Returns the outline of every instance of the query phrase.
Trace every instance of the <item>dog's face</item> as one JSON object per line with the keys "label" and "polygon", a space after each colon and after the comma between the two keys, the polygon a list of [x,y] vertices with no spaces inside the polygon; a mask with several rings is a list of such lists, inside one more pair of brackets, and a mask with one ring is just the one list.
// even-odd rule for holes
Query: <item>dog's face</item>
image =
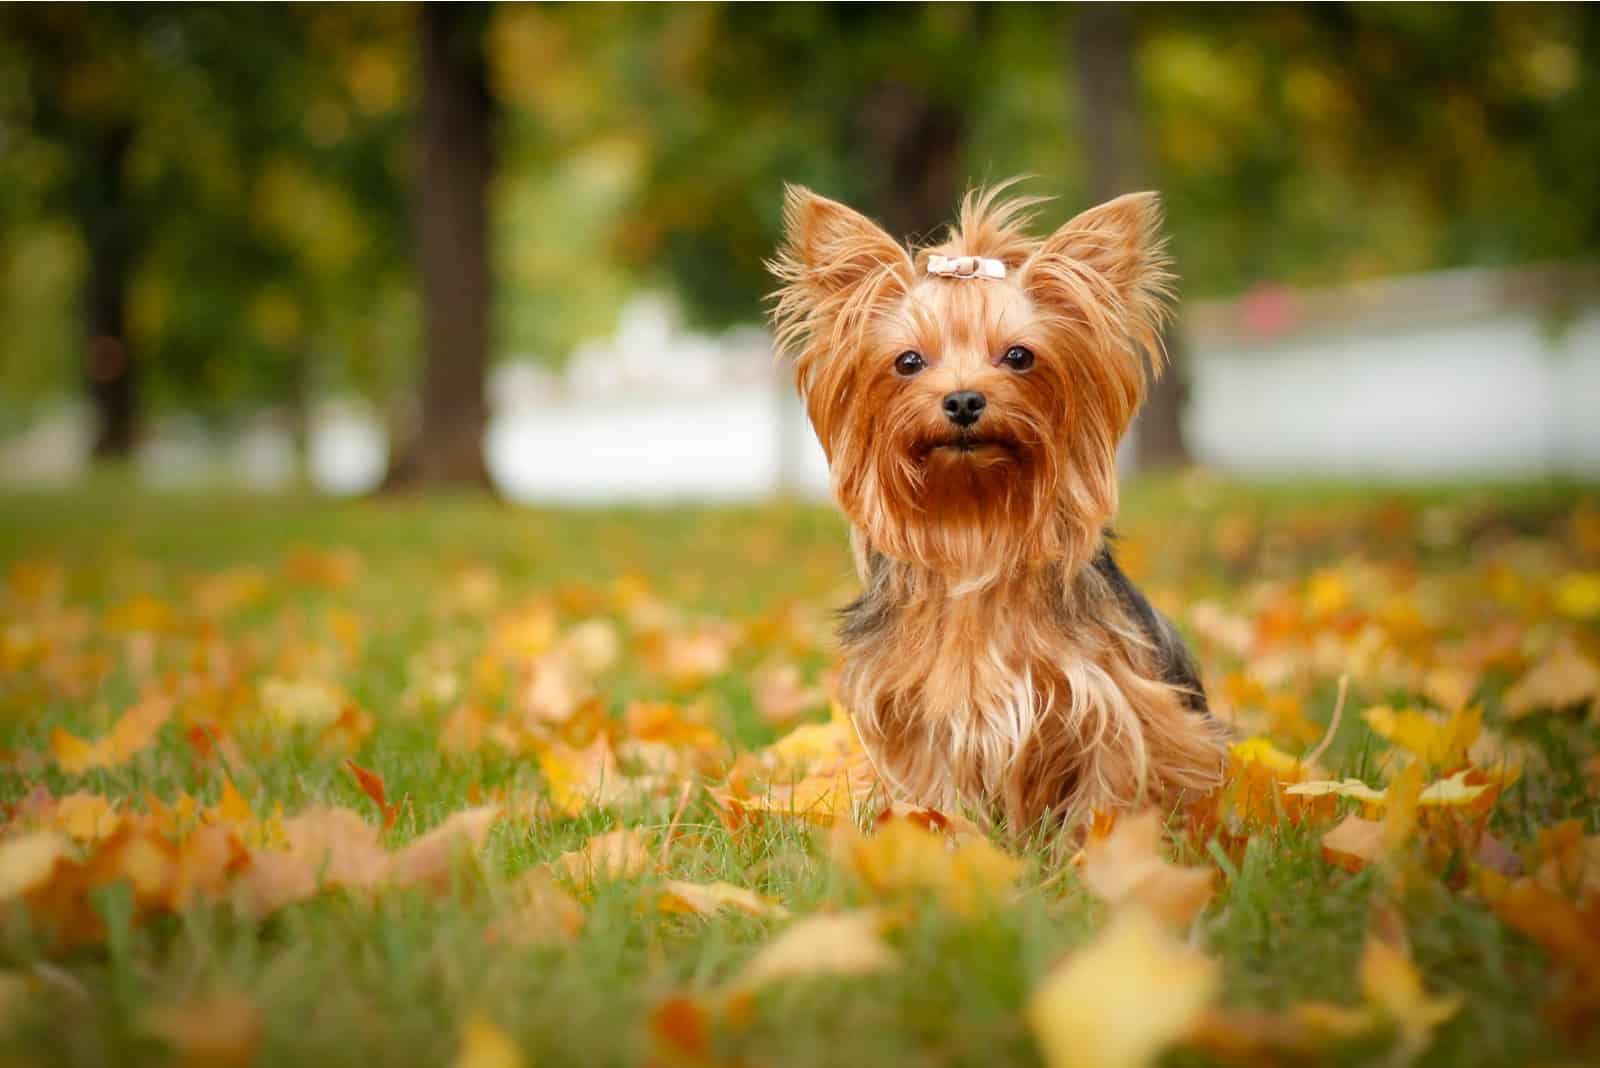
{"label": "dog's face", "polygon": [[[1085,213],[1042,242],[1022,231],[1030,201],[997,202],[993,194],[969,197],[949,239],[917,260],[863,215],[803,190],[789,191],[786,245],[772,266],[783,281],[775,315],[780,347],[794,354],[798,384],[831,467],[839,505],[879,552],[967,578],[998,574],[1017,562],[1056,557],[1087,558],[1116,505],[1115,448],[1145,391],[1147,363],[1163,313],[1164,273],[1154,196],[1134,194]],[[1005,264],[1005,278],[928,275],[927,254],[992,258]]]}

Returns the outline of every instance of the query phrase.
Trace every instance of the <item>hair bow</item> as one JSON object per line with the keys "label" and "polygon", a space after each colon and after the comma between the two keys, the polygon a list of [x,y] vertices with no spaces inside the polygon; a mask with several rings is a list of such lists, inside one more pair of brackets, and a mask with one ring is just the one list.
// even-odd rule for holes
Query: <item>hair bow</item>
{"label": "hair bow", "polygon": [[999,259],[983,258],[971,256],[949,257],[938,255],[930,255],[926,269],[929,275],[959,278],[978,278],[1005,279],[1007,272],[1006,265]]}

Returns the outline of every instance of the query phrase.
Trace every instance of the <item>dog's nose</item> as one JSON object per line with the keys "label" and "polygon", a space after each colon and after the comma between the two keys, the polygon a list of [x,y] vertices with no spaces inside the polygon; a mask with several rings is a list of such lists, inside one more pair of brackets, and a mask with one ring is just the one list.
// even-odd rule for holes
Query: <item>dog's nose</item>
{"label": "dog's nose", "polygon": [[978,391],[964,390],[950,393],[943,398],[943,410],[950,421],[961,428],[969,427],[978,421],[986,405],[986,397]]}

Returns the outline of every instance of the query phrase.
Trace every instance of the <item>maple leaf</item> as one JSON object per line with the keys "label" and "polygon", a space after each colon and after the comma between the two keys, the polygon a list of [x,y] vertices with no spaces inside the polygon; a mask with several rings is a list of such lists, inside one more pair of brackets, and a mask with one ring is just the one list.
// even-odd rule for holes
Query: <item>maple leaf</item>
{"label": "maple leaf", "polygon": [[693,914],[712,917],[729,909],[756,917],[785,917],[789,914],[787,909],[779,903],[749,890],[723,881],[702,884],[675,880],[670,880],[663,883],[657,902],[658,909],[663,912]]}
{"label": "maple leaf", "polygon": [[259,1008],[243,994],[220,991],[199,997],[149,1010],[143,1017],[144,1030],[162,1039],[175,1050],[178,1064],[199,1068],[242,1068],[255,1062],[262,1036],[262,1020]]}
{"label": "maple leaf", "polygon": [[890,819],[879,824],[872,836],[863,838],[846,824],[836,825],[835,852],[843,864],[879,893],[895,895],[930,893],[957,914],[971,916],[984,906],[1000,901],[1013,886],[1023,867],[1022,862],[1002,852],[985,838],[970,838],[957,842],[910,819]]}
{"label": "maple leaf", "polygon": [[383,821],[384,831],[391,830],[401,806],[388,804],[386,800],[386,788],[382,776],[355,763],[354,759],[347,759],[345,765],[361,789],[377,806]]}
{"label": "maple leaf", "polygon": [[576,749],[556,742],[538,753],[539,768],[544,776],[551,800],[557,809],[569,816],[577,816],[590,807],[609,807],[635,799],[650,785],[623,775],[609,739],[601,734],[586,748]]}
{"label": "maple leaf", "polygon": [[823,976],[860,976],[895,970],[900,966],[900,958],[881,938],[882,916],[875,910],[865,909],[838,913],[822,913],[802,917],[764,945],[736,975],[729,985],[734,990],[749,991],[775,981]]}
{"label": "maple leaf", "polygon": [[464,1021],[458,1053],[453,1063],[454,1068],[522,1068],[527,1063],[520,1047],[497,1025],[485,1015],[474,1013]]}
{"label": "maple leaf", "polygon": [[[1465,769],[1419,789],[1415,803],[1424,807],[1463,807],[1475,802],[1492,789],[1490,784],[1469,782],[1470,771]],[[1393,784],[1382,792],[1356,779],[1335,780],[1323,780],[1292,784],[1285,787],[1284,792],[1292,796],[1312,797],[1337,796],[1351,798],[1382,807],[1391,804]]]}
{"label": "maple leaf", "polygon": [[72,857],[71,843],[65,836],[53,831],[38,831],[0,841],[0,905],[23,897],[49,882],[59,862]]}
{"label": "maple leaf", "polygon": [[1600,695],[1600,667],[1568,640],[1561,643],[1505,692],[1503,700],[1507,716],[1513,720],[1522,718],[1539,710],[1557,711],[1584,704],[1592,709]]}
{"label": "maple leaf", "polygon": [[620,828],[607,833],[590,837],[582,848],[564,853],[553,862],[553,868],[581,887],[598,882],[637,877],[650,869],[652,861],[648,845],[634,828]]}
{"label": "maple leaf", "polygon": [[1210,900],[1214,892],[1211,868],[1182,868],[1167,862],[1159,853],[1163,827],[1159,812],[1151,809],[1137,815],[1120,817],[1109,835],[1091,834],[1085,845],[1082,878],[1085,886],[1097,897],[1115,906],[1131,901],[1145,908],[1150,914],[1175,927],[1186,927]]}
{"label": "maple leaf", "polygon": [[504,815],[500,805],[488,804],[452,813],[437,827],[413,841],[392,856],[387,875],[388,884],[398,886],[416,886],[436,892],[448,890],[452,861],[459,854],[474,854],[481,848],[494,824]]}
{"label": "maple leaf", "polygon": [[1401,1038],[1403,1053],[1413,1057],[1427,1047],[1435,1029],[1455,1015],[1464,1000],[1460,994],[1438,997],[1428,995],[1418,972],[1404,948],[1376,934],[1368,936],[1359,969],[1363,997],[1371,1007],[1396,1028]]}
{"label": "maple leaf", "polygon": [[510,908],[493,921],[485,931],[485,939],[491,944],[522,946],[563,945],[574,941],[585,925],[586,915],[576,900],[553,882],[545,870],[535,869],[524,873],[512,887]]}
{"label": "maple leaf", "polygon": [[171,699],[151,696],[140,701],[126,710],[105,736],[92,742],[79,738],[60,727],[53,728],[50,735],[50,747],[58,765],[64,773],[71,775],[82,774],[91,769],[118,766],[150,745],[170,716],[172,708]]}
{"label": "maple leaf", "polygon": [[1411,752],[1427,767],[1435,769],[1456,768],[1466,763],[1468,754],[1482,727],[1482,709],[1460,707],[1447,718],[1441,718],[1420,710],[1408,709],[1397,710],[1381,705],[1367,709],[1362,716],[1377,734],[1396,745]]}
{"label": "maple leaf", "polygon": [[1135,905],[1118,910],[1098,936],[1072,952],[1048,972],[1029,1000],[1025,1014],[1048,1068],[1139,1068],[1152,1063],[1165,1049],[1184,1038],[1198,1023],[1217,991],[1221,973],[1215,962],[1178,941],[1154,918]]}
{"label": "maple leaf", "polygon": [[1323,835],[1321,842],[1322,853],[1327,862],[1350,871],[1357,871],[1377,861],[1383,852],[1384,824],[1382,820],[1369,820],[1353,814],[1348,816],[1337,826]]}

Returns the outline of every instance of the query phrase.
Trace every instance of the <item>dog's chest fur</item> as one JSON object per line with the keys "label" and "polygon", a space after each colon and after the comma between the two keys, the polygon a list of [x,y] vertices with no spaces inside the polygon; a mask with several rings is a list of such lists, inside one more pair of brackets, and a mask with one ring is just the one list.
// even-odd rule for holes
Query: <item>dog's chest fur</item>
{"label": "dog's chest fur", "polygon": [[[843,654],[842,695],[879,770],[900,793],[927,804],[949,808],[962,802],[1024,825],[1052,813],[1071,816],[1088,807],[1135,804],[1152,784],[1160,791],[1168,762],[1215,769],[1215,739],[1194,726],[1198,684],[1186,664],[1163,663],[1169,631],[1109,560],[1068,577],[1060,565],[1039,566],[965,591],[939,575],[865,551],[860,559],[866,591],[846,611],[840,634]],[[1166,739],[1188,735],[1200,743],[1168,755]],[[1200,785],[1192,771],[1182,785]]]}

